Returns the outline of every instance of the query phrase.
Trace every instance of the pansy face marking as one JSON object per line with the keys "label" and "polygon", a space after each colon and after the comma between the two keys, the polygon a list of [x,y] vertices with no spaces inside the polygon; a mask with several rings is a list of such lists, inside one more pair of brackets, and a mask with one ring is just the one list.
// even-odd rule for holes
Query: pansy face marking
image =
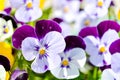
{"label": "pansy face marking", "polygon": [[26,6],[28,8],[32,8],[33,6],[32,2],[28,2]]}
{"label": "pansy face marking", "polygon": [[65,58],[62,62],[62,66],[64,67],[68,67],[69,65],[69,61],[66,59]]}
{"label": "pansy face marking", "polygon": [[91,25],[90,24],[90,20],[88,19],[84,21],[84,25],[87,26]]}
{"label": "pansy face marking", "polygon": [[98,7],[102,7],[103,5],[103,1],[102,0],[98,0],[97,5]]}
{"label": "pansy face marking", "polygon": [[44,55],[46,52],[45,48],[40,48],[39,50],[39,54],[42,55]]}

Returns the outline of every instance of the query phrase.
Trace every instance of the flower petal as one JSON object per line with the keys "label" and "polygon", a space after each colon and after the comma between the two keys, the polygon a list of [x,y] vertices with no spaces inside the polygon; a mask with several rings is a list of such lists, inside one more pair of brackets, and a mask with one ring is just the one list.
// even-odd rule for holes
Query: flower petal
{"label": "flower petal", "polygon": [[9,71],[10,69],[10,63],[8,59],[4,56],[0,55],[0,65],[3,65],[6,71]]}
{"label": "flower petal", "polygon": [[13,35],[12,38],[12,42],[13,46],[17,49],[20,49],[21,48],[21,44],[23,40],[27,37],[36,37],[34,32],[34,28],[30,27],[32,26],[26,25],[21,26],[20,28],[16,29],[16,30]]}
{"label": "flower petal", "polygon": [[89,36],[85,38],[84,39],[86,46],[86,52],[90,55],[94,55],[98,54],[98,46],[100,42],[98,41],[100,40],[92,36]]}
{"label": "flower petal", "polygon": [[98,32],[100,37],[102,37],[105,32],[109,29],[113,29],[117,31],[118,33],[120,31],[120,27],[118,23],[114,21],[109,20],[105,20],[107,21],[104,21],[97,25],[99,26],[97,26]]}
{"label": "flower petal", "polygon": [[84,49],[85,49],[86,46],[85,43],[81,37],[75,36],[67,36],[66,38],[65,36],[66,47],[65,51],[70,49],[78,47]]}
{"label": "flower petal", "polygon": [[35,28],[36,33],[38,38],[40,39],[44,37],[48,32],[52,31],[56,31],[61,32],[61,29],[57,22],[50,20],[41,20],[37,22]]}
{"label": "flower petal", "polygon": [[115,75],[115,73],[110,69],[105,69],[102,73],[101,80],[116,80]]}
{"label": "flower petal", "polygon": [[98,55],[100,54],[91,56],[90,57],[89,59],[90,61],[94,66],[101,67],[105,65],[104,63],[104,59],[103,55]]}
{"label": "flower petal", "polygon": [[45,73],[48,69],[49,67],[48,62],[46,57],[39,58],[39,54],[36,59],[35,59],[31,65],[31,68],[34,72],[39,73]]}
{"label": "flower petal", "polygon": [[48,49],[48,53],[50,53],[55,54],[63,52],[63,50],[64,50],[66,45],[65,42],[64,38],[60,33],[55,31],[50,31],[52,32],[47,33],[44,38],[43,41],[43,43],[41,44],[46,45],[48,46],[47,51]]}
{"label": "flower petal", "polygon": [[0,67],[0,80],[5,80],[6,76],[6,72],[3,66],[1,64]]}
{"label": "flower petal", "polygon": [[10,3],[12,7],[17,8],[18,8],[24,4],[26,0],[16,0],[18,1],[14,0],[10,0]]}
{"label": "flower petal", "polygon": [[115,52],[120,52],[120,39],[119,39],[115,41],[111,44],[109,49],[112,54],[117,53]]}
{"label": "flower petal", "polygon": [[57,54],[50,54],[50,56],[49,54],[47,58],[48,60],[49,66],[49,70],[51,70],[55,68],[60,65],[61,61],[61,59],[59,55]]}
{"label": "flower petal", "polygon": [[22,80],[20,79],[24,80],[27,80],[28,76],[27,72],[24,70],[14,70],[14,71],[11,76],[10,79],[11,80]]}
{"label": "flower petal", "polygon": [[[71,67],[66,69],[67,75],[66,74],[65,79],[71,79],[75,78],[79,76],[79,71],[77,66],[71,63],[70,66]],[[64,72],[65,72],[65,71],[64,70]]]}
{"label": "flower petal", "polygon": [[82,67],[83,67],[86,61],[86,55],[84,50],[80,48],[74,48],[70,50],[66,53],[66,54],[68,58],[70,58],[75,61],[78,62],[79,66]]}
{"label": "flower petal", "polygon": [[107,46],[110,46],[111,43],[116,40],[120,38],[119,37],[118,33],[114,30],[109,29],[109,30],[104,33],[101,39],[101,42],[107,44]]}
{"label": "flower petal", "polygon": [[85,27],[87,28],[83,28],[79,33],[79,36],[83,37],[83,38],[87,36],[91,36],[89,35],[93,36],[98,37],[98,32],[96,27]]}
{"label": "flower petal", "polygon": [[[42,16],[42,12],[40,8],[35,6],[31,9],[30,10],[25,8],[27,7],[25,6],[20,7],[17,11],[16,10],[15,16],[18,21],[24,22],[28,22],[33,21],[41,17]],[[22,14],[22,15],[21,16],[21,14]]]}
{"label": "flower petal", "polygon": [[[5,42],[0,42],[0,45],[2,45],[2,46],[0,46],[0,55],[6,57],[6,59],[8,59],[9,63],[7,63],[7,67],[10,67],[8,66],[10,64],[11,67],[13,64],[14,63],[14,58],[12,53],[12,48],[11,45]],[[6,63],[6,62],[3,62],[3,63]],[[2,62],[3,60],[1,60]],[[2,59],[2,58],[1,58]]]}
{"label": "flower petal", "polygon": [[39,47],[39,43],[38,39],[30,37],[25,38],[22,42],[21,48],[22,52],[22,53],[25,59],[29,61],[33,60],[36,56],[38,52],[37,48]]}
{"label": "flower petal", "polygon": [[119,63],[120,57],[120,53],[116,53],[112,55],[112,60],[111,58],[112,63],[111,61],[111,67],[113,70],[113,71],[117,73],[120,72],[120,61]]}

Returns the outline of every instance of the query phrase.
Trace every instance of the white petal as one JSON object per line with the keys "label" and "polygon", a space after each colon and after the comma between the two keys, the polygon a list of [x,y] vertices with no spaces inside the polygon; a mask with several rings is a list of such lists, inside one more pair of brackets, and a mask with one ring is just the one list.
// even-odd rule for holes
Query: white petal
{"label": "white petal", "polygon": [[110,30],[106,31],[102,37],[102,40],[101,38],[102,43],[107,43],[105,44],[109,45],[114,41],[118,39],[119,39],[118,33],[114,30],[108,29]]}
{"label": "white petal", "polygon": [[71,58],[73,60],[77,61],[79,63],[80,67],[83,67],[86,61],[86,55],[84,50],[80,48],[74,48],[69,51],[68,52],[67,54],[66,52],[67,57]]}
{"label": "white petal", "polygon": [[47,58],[45,57],[40,58],[39,55],[38,55],[36,59],[35,59],[31,65],[31,68],[34,72],[39,73],[45,73],[48,69],[49,65],[48,64]]}
{"label": "white petal", "polygon": [[104,59],[103,55],[101,55],[97,54],[99,55],[94,55],[90,56],[90,58],[89,59],[91,63],[95,66],[100,67],[105,65],[103,61]]}
{"label": "white petal", "polygon": [[20,6],[24,5],[24,1],[26,0],[10,0],[11,6],[15,8],[19,8]]}
{"label": "white petal", "polygon": [[49,66],[49,70],[53,69],[59,65],[60,65],[61,61],[61,59],[59,55],[57,54],[50,54],[50,56],[49,54],[47,58],[48,60]]}
{"label": "white petal", "polygon": [[5,80],[6,78],[6,73],[5,69],[1,64],[0,67],[0,80]]}
{"label": "white petal", "polygon": [[102,74],[101,79],[102,80],[116,80],[115,77],[115,73],[110,69],[105,69]]}
{"label": "white petal", "polygon": [[85,38],[84,39],[86,46],[86,52],[90,55],[94,55],[98,54],[98,51],[99,39],[96,39],[96,38],[92,36],[89,36]]}
{"label": "white petal", "polygon": [[57,78],[60,79],[64,79],[64,70],[65,69],[61,68],[60,64],[59,66],[51,70],[50,70],[53,75]]}
{"label": "white petal", "polygon": [[116,53],[114,54],[113,54],[111,59],[112,63],[111,62],[111,67],[113,70],[113,71],[118,73],[119,71],[120,73],[120,60],[119,62],[120,58],[120,53]]}
{"label": "white petal", "polygon": [[29,61],[33,60],[36,56],[38,52],[36,49],[36,47],[39,47],[39,43],[37,42],[39,42],[36,38],[29,37],[25,38],[22,42],[22,47],[21,45],[22,53],[25,59]]}
{"label": "white petal", "polygon": [[47,48],[49,54],[50,53],[56,53],[54,54],[59,53],[63,52],[64,48],[65,50],[65,42],[64,38],[60,33],[55,31],[50,31],[52,32],[47,33],[43,40],[43,44],[48,44],[48,50]]}
{"label": "white petal", "polygon": [[75,78],[79,76],[79,71],[77,66],[73,64],[70,64],[70,68],[65,69],[67,70],[67,75],[64,77],[67,79],[71,79]]}
{"label": "white petal", "polygon": [[106,60],[106,65],[110,65],[111,63],[111,55],[108,51],[107,53],[103,53],[104,57],[105,62]]}
{"label": "white petal", "polygon": [[21,7],[16,11],[15,16],[18,21],[24,22],[28,22],[33,21],[41,17],[42,13],[42,12],[39,7],[35,7],[37,6],[33,7],[33,9],[28,10],[27,11],[26,6],[23,6]]}

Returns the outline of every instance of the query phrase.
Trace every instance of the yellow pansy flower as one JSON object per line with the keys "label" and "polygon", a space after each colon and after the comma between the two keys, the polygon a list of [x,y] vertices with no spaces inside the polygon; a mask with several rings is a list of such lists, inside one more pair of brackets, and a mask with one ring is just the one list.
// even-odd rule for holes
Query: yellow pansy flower
{"label": "yellow pansy flower", "polygon": [[0,55],[2,55],[6,57],[6,59],[7,57],[10,62],[10,66],[12,66],[14,62],[14,58],[12,54],[12,49],[10,45],[11,44],[9,44],[5,42],[0,42]]}

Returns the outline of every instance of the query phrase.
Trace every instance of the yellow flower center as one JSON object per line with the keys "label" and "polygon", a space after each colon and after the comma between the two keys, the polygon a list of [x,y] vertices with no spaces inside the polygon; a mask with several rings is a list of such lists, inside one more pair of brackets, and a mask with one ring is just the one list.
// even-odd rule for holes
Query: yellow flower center
{"label": "yellow flower center", "polygon": [[86,20],[84,23],[84,25],[88,26],[89,24],[90,26],[90,20]]}
{"label": "yellow flower center", "polygon": [[63,66],[68,66],[69,64],[68,60],[63,60],[62,63]]}
{"label": "yellow flower center", "polygon": [[100,7],[104,6],[103,5],[103,1],[99,0],[101,1],[98,1],[97,5]]}
{"label": "yellow flower center", "polygon": [[106,49],[103,45],[102,47],[100,47],[99,51],[103,53],[104,51],[105,53]]}
{"label": "yellow flower center", "polygon": [[46,51],[45,50],[44,48],[43,48],[39,50],[40,55],[44,55]]}
{"label": "yellow flower center", "polygon": [[4,30],[5,33],[8,33],[9,31],[8,27],[7,26]]}
{"label": "yellow flower center", "polygon": [[64,9],[63,9],[65,13],[69,12],[69,7],[67,6],[65,6]]}
{"label": "yellow flower center", "polygon": [[27,8],[32,8],[33,5],[32,2],[28,2],[27,4]]}
{"label": "yellow flower center", "polygon": [[118,14],[117,15],[119,21],[120,19],[120,10],[118,10]]}

